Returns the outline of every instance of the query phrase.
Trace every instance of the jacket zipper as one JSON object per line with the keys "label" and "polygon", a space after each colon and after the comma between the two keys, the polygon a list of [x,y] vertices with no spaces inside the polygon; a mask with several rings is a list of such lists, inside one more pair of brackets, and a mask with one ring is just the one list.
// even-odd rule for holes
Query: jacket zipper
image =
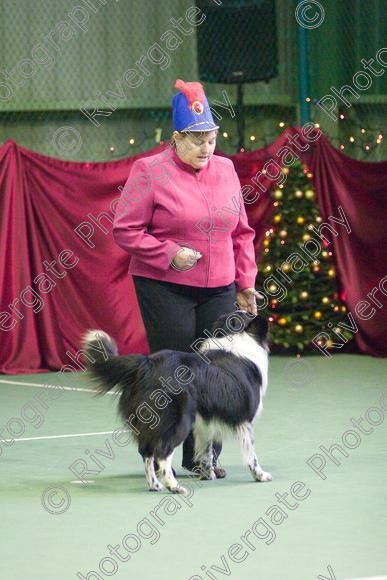
{"label": "jacket zipper", "polygon": [[[209,278],[210,274],[211,258],[211,241],[212,240],[208,239],[208,261],[207,272],[206,283],[206,287],[208,287]],[[210,208],[209,203],[206,197],[201,189],[199,184],[198,173],[195,172],[195,169],[193,169],[198,188],[206,203],[210,218]]]}

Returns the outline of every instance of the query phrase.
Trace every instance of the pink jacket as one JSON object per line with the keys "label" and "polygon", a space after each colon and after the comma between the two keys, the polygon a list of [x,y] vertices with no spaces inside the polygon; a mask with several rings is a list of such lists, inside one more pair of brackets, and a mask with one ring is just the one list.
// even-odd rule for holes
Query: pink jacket
{"label": "pink jacket", "polygon": [[[243,199],[240,193],[240,183],[231,160],[220,156],[213,156],[205,167],[196,173],[191,166],[181,161],[171,146],[160,153],[139,159],[134,162],[118,203],[114,222],[113,233],[116,243],[131,255],[129,273],[135,275],[181,284],[202,287],[215,287],[227,285],[235,281],[239,290],[249,287],[254,287],[257,271],[253,241],[256,233],[248,224]],[[191,269],[182,271],[175,268],[171,263],[180,246],[188,246],[198,251],[203,255]]]}

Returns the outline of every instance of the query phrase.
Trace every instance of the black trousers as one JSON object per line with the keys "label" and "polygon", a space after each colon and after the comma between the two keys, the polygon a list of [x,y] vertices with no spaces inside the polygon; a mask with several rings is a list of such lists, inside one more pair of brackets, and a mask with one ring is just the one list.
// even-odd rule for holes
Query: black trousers
{"label": "black trousers", "polygon": [[[176,284],[138,276],[133,276],[136,293],[146,331],[148,342],[152,353],[162,349],[169,349],[187,352],[193,352],[190,346],[197,338],[205,338],[203,331],[209,328],[221,315],[230,313],[236,309],[236,288],[234,282],[227,286],[212,288],[205,288]],[[194,450],[194,439],[191,431],[183,445],[183,466],[189,468],[193,466]],[[221,451],[221,444],[215,443],[214,448],[214,456],[215,462]]]}

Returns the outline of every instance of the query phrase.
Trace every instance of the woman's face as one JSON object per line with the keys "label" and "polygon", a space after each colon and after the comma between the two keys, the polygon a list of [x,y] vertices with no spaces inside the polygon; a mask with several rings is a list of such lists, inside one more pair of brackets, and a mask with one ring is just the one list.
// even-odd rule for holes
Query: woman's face
{"label": "woman's face", "polygon": [[217,130],[213,131],[181,134],[175,131],[173,135],[176,143],[176,152],[182,161],[190,165],[195,169],[200,169],[206,166],[214,152],[216,144]]}

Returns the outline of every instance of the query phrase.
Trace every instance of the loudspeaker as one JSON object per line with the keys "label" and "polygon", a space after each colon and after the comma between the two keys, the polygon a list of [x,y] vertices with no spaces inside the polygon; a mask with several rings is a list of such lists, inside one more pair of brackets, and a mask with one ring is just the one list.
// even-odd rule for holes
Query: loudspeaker
{"label": "loudspeaker", "polygon": [[197,28],[198,58],[200,80],[207,82],[227,83],[241,83],[261,81],[266,81],[278,75],[277,37],[276,26],[275,0],[259,0],[244,2],[232,0],[227,3],[214,4],[214,0],[197,0],[196,4],[207,17]]}

